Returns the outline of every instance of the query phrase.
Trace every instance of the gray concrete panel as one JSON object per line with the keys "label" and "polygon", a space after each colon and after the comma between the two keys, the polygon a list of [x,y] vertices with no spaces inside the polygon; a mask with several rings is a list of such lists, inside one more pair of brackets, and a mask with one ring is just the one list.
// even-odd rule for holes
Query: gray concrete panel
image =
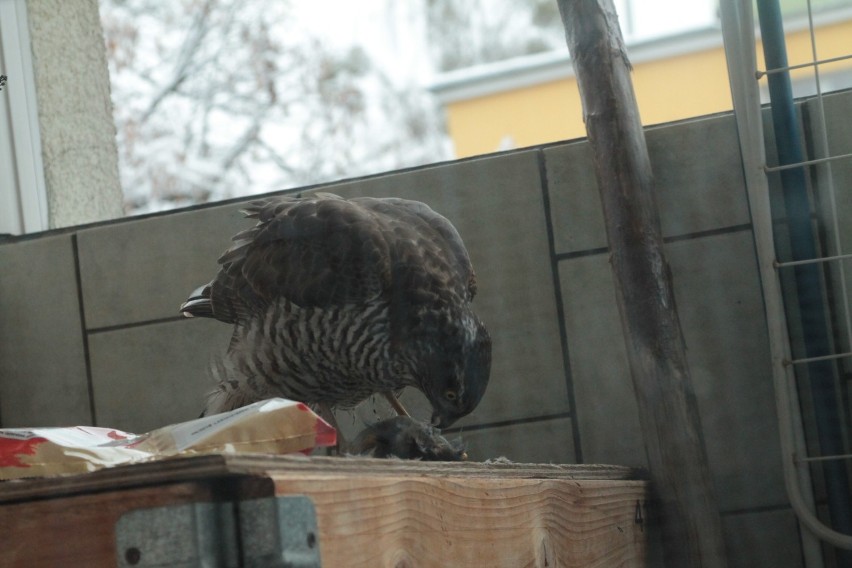
{"label": "gray concrete panel", "polygon": [[[738,232],[674,242],[665,247],[672,269],[679,312],[708,453],[722,509],[740,509],[777,503],[784,496],[767,340],[750,232]],[[602,254],[561,261],[560,271],[565,301],[567,338],[584,461],[645,466],[644,448],[608,258]]]}
{"label": "gray concrete panel", "polygon": [[667,237],[690,234],[750,223],[747,196],[742,169],[736,123],[732,114],[699,118],[675,124],[651,128],[646,131],[646,139],[654,176],[663,235]]}
{"label": "gray concrete panel", "polygon": [[91,334],[89,340],[95,407],[99,426],[111,427],[135,433],[141,433],[169,424],[198,418],[204,407],[206,394],[215,388],[215,382],[209,377],[208,370],[213,357],[224,352],[230,337],[230,327],[213,320],[193,319],[134,327]]}
{"label": "gray concrete panel", "polygon": [[577,418],[584,461],[588,463],[607,463],[641,467],[647,467],[647,462],[615,294],[613,280],[607,254],[598,254],[559,262],[559,268],[564,301],[566,328],[572,380],[577,409]]}
{"label": "gray concrete panel", "polygon": [[78,237],[84,302],[89,329],[128,324],[179,316],[178,307],[195,288],[212,279],[218,269],[217,258],[230,244],[230,237],[241,229],[250,227],[253,223],[241,217],[238,205],[226,205],[143,219],[132,220],[81,230]]}
{"label": "gray concrete panel", "polygon": [[503,457],[515,462],[524,463],[574,463],[573,437],[570,418],[559,418],[546,420],[481,429],[455,434],[447,434],[450,439],[459,436],[465,441],[470,460],[481,461]]}
{"label": "gray concrete panel", "polygon": [[751,232],[742,231],[698,239],[671,243],[666,250],[673,274],[678,310],[686,344],[692,380],[698,401],[708,455],[715,477],[721,508],[725,510],[767,506],[783,501],[785,496],[767,335]]}
{"label": "gray concrete panel", "polygon": [[603,211],[598,191],[591,149],[587,141],[583,140],[544,149],[544,154],[554,236],[555,252],[562,253],[582,251],[607,247],[607,241]]}
{"label": "gray concrete panel", "polygon": [[797,521],[793,512],[787,509],[769,511],[747,512],[734,515],[725,515],[722,519],[729,568],[799,568],[804,566]]}
{"label": "gray concrete panel", "polygon": [[85,353],[76,282],[72,239],[71,235],[59,235],[0,246],[0,366],[0,422],[4,427],[90,425],[91,418],[86,372]]}
{"label": "gray concrete panel", "polygon": [[[696,233],[749,223],[747,199],[742,172],[735,122],[732,115],[720,115],[650,129],[646,131],[646,139],[655,181],[655,187],[663,235],[669,237]],[[593,157],[587,141],[579,141],[544,149],[556,249],[556,253],[569,253],[607,247],[604,219],[596,182]],[[699,159],[688,158],[686,152],[697,148]]]}

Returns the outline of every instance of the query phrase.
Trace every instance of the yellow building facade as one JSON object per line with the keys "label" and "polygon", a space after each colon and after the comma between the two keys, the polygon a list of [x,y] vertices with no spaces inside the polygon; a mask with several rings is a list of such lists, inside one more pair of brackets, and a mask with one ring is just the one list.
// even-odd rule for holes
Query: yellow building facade
{"label": "yellow building facade", "polygon": [[[454,144],[456,157],[460,158],[508,149],[586,136],[579,94],[567,50],[560,53],[545,53],[448,73],[442,76],[432,89],[444,106],[449,134]],[[633,82],[643,124],[650,125],[732,110],[732,103],[720,28],[709,28],[627,46],[633,67]],[[817,57],[821,60],[852,54],[852,8],[820,14],[814,21]],[[813,61],[811,39],[806,20],[799,19],[786,26],[789,65]],[[852,59],[821,66],[822,91],[852,86]],[[795,95],[815,92],[813,67],[791,71]],[[763,68],[762,47],[758,41],[758,67]]]}

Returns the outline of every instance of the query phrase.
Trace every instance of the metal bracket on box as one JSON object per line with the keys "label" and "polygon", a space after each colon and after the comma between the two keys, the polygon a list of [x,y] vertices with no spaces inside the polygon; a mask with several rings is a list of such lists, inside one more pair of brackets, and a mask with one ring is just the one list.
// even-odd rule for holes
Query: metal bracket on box
{"label": "metal bracket on box", "polygon": [[122,568],[178,567],[228,568],[235,567],[320,568],[320,559],[316,516],[312,502],[305,496],[284,496],[233,502],[208,502],[134,510],[123,515],[116,524],[116,543],[117,565]]}

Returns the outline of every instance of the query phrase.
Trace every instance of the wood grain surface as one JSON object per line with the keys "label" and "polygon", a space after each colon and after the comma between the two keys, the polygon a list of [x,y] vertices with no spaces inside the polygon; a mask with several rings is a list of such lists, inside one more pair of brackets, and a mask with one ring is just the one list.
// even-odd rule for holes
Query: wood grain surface
{"label": "wood grain surface", "polygon": [[316,510],[323,567],[525,567],[597,567],[644,566],[645,535],[642,524],[636,524],[636,510],[647,501],[648,482],[635,477],[639,471],[616,466],[529,464],[436,463],[391,460],[290,457],[257,455],[204,455],[119,467],[83,475],[0,483],[0,532],[3,536],[0,566],[116,566],[115,524],[122,514],[136,509],[219,500],[236,500],[276,495],[303,494],[311,498]]}
{"label": "wood grain surface", "polygon": [[196,483],[179,483],[117,492],[111,491],[4,505],[0,506],[0,531],[3,535],[0,550],[0,568],[74,567],[99,568],[116,567],[115,524],[124,513],[132,510],[213,500],[215,491],[212,487]]}
{"label": "wood grain surface", "polygon": [[600,567],[643,566],[645,545],[643,527],[636,524],[636,507],[646,499],[646,482],[624,481],[441,477],[316,475],[308,479],[297,474],[275,472],[270,474],[275,484],[277,494],[305,494],[310,496],[317,508],[321,557],[325,566],[410,568],[415,567],[480,566],[497,567]]}

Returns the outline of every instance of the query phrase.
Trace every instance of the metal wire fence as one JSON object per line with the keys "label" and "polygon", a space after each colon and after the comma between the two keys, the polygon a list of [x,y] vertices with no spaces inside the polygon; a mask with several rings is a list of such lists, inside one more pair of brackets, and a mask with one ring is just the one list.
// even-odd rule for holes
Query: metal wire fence
{"label": "metal wire fence", "polygon": [[[832,23],[832,19],[852,18],[851,6],[820,13],[807,0],[805,25],[810,45],[810,61],[788,63],[785,42],[785,29],[778,0],[757,0],[761,37],[756,32],[751,2],[720,2],[722,27],[752,218],[770,339],[786,486],[792,506],[803,527],[802,540],[806,564],[810,567],[826,565],[852,566],[852,499],[850,495],[850,465],[852,357],[852,319],[850,311],[852,224],[845,221],[852,213],[852,97],[831,97],[824,85],[829,74],[835,87],[837,78],[847,75],[852,53],[832,53],[820,60],[819,30]],[[762,44],[764,63],[760,63],[756,45]],[[793,100],[796,87],[806,98]],[[770,103],[764,112],[761,96]]]}

